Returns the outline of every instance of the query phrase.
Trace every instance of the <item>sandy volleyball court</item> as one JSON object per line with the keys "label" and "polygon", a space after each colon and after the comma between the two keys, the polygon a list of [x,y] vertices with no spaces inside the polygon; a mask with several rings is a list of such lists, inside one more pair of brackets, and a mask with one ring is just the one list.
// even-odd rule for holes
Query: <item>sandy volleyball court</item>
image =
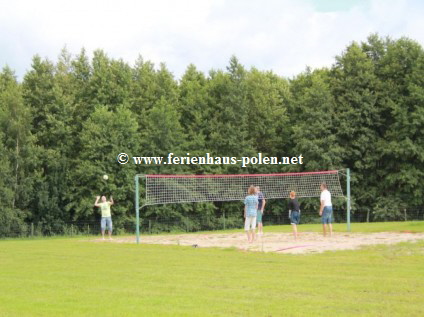
{"label": "sandy volleyball court", "polygon": [[[357,249],[363,246],[382,244],[392,244],[402,242],[415,242],[420,240],[424,240],[424,233],[396,233],[392,232],[374,233],[336,233],[331,237],[323,237],[322,234],[311,232],[303,232],[296,242],[291,233],[266,233],[262,236],[258,236],[255,242],[251,244],[247,243],[247,239],[245,233],[232,233],[226,234],[220,233],[198,234],[158,235],[142,235],[140,239],[141,243],[146,244],[158,244],[190,246],[202,248],[208,247],[231,248],[235,248],[246,251],[273,252],[291,254],[317,253],[326,251],[347,250]],[[111,242],[118,243],[135,243],[135,237],[118,238],[113,239]],[[102,241],[100,238],[94,241]]]}

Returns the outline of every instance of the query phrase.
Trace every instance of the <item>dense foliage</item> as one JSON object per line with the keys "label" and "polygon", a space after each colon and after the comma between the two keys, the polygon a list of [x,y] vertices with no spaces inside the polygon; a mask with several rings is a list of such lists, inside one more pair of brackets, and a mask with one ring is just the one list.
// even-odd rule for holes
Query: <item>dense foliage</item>
{"label": "dense foliage", "polygon": [[[233,56],[226,70],[211,70],[207,75],[190,65],[180,80],[175,79],[163,63],[158,67],[140,57],[133,67],[121,60],[110,59],[102,50],[94,52],[91,61],[83,49],[76,57],[63,50],[56,63],[34,56],[31,68],[20,83],[10,68],[4,68],[0,74],[0,219],[2,233],[24,227],[28,223],[42,223],[51,228],[60,227],[66,222],[95,220],[99,212],[92,206],[97,194],[113,194],[116,204],[113,209],[116,225],[133,220],[134,174],[139,173],[270,173],[282,171],[302,171],[352,168],[353,213],[370,213],[374,219],[393,218],[407,208],[424,205],[424,50],[418,43],[406,38],[395,40],[372,35],[364,42],[350,44],[330,68],[305,71],[292,79],[283,78],[270,71],[248,70]],[[133,164],[119,165],[116,161],[117,154],[122,152],[138,156],[165,156],[170,152],[180,155],[204,156],[207,152],[215,156],[251,156],[260,152],[267,156],[304,156],[304,165],[281,166],[259,165],[243,168],[238,165],[187,165],[137,166]],[[142,211],[143,218],[195,219],[204,217],[219,224],[221,214],[240,218],[240,208],[238,203],[204,204],[149,207]],[[274,201],[269,204],[270,213],[279,214],[284,210],[282,202]],[[100,177],[104,174],[111,176],[107,182]]]}

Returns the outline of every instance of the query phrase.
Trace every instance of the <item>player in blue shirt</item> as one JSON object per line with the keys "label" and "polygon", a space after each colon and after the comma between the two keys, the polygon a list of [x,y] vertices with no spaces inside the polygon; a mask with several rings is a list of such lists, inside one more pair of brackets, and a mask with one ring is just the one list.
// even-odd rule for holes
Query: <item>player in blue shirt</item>
{"label": "player in blue shirt", "polygon": [[245,230],[247,234],[249,244],[252,243],[255,239],[256,218],[257,214],[258,206],[258,198],[256,194],[256,189],[252,184],[248,190],[248,194],[244,201],[245,206],[244,208],[245,226]]}

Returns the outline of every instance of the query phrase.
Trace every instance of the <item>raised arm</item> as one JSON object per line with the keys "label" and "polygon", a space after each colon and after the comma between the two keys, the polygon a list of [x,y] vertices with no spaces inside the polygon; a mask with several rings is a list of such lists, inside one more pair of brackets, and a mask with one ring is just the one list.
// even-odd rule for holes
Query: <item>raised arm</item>
{"label": "raised arm", "polygon": [[111,195],[110,197],[110,204],[113,205],[114,203],[113,197]]}
{"label": "raised arm", "polygon": [[100,196],[98,196],[97,195],[96,200],[94,204],[94,206],[99,207],[98,200],[99,202]]}

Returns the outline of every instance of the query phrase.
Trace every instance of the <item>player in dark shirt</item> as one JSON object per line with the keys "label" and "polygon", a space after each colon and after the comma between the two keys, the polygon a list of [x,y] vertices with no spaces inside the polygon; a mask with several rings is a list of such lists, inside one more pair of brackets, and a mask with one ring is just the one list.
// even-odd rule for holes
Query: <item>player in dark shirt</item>
{"label": "player in dark shirt", "polygon": [[266,202],[264,195],[260,190],[260,188],[258,185],[256,188],[256,193],[258,197],[258,204],[257,217],[258,231],[258,235],[263,235],[263,223],[262,216],[263,218],[264,209]]}
{"label": "player in dark shirt", "polygon": [[293,234],[296,241],[298,237],[297,225],[299,224],[300,220],[300,208],[299,203],[296,198],[296,193],[293,191],[290,192],[290,197],[288,205],[290,221],[293,229]]}

